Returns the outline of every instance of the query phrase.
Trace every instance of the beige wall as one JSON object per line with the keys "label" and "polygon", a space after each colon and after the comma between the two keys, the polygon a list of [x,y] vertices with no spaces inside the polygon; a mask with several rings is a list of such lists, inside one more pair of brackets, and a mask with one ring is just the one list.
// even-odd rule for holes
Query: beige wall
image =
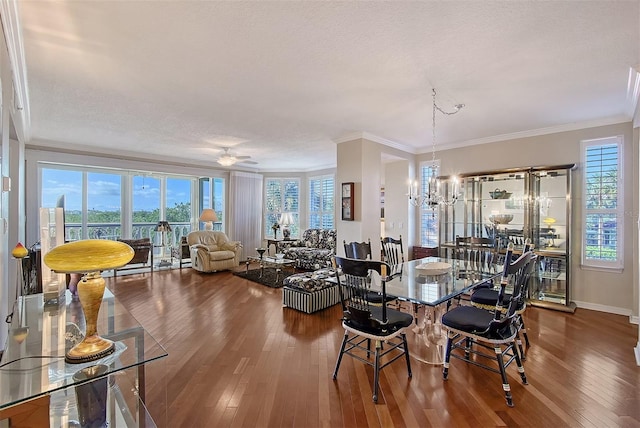
{"label": "beige wall", "polygon": [[[572,239],[571,295],[577,306],[630,315],[638,315],[637,281],[634,281],[634,269],[637,269],[637,256],[633,249],[637,247],[637,206],[635,172],[637,165],[634,155],[637,151],[633,142],[633,129],[631,123],[619,124],[479,145],[437,152],[437,156],[441,161],[441,175],[448,175],[486,171],[505,168],[575,163],[577,167],[573,176],[573,216]],[[624,269],[621,273],[598,270],[586,270],[580,266],[582,218],[582,169],[580,163],[580,140],[609,137],[621,134],[624,138],[623,158],[624,166],[624,204],[625,208],[624,227]],[[418,155],[418,162],[430,161],[430,154]]]}

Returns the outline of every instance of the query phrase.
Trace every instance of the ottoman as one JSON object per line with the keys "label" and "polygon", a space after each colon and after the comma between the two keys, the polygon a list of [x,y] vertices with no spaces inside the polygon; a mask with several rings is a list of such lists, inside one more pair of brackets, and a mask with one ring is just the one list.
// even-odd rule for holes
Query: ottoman
{"label": "ottoman", "polygon": [[283,306],[289,307],[310,314],[334,305],[340,302],[340,295],[338,289],[337,283],[326,282],[326,279],[336,276],[332,269],[320,269],[322,270],[291,275],[284,280],[283,295]]}

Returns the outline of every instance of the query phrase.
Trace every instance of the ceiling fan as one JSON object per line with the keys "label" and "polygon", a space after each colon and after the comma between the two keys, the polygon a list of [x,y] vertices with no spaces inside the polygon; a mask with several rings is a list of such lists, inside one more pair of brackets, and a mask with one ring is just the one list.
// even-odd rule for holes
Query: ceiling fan
{"label": "ceiling fan", "polygon": [[217,159],[217,163],[224,166],[230,166],[239,163],[253,164],[257,164],[257,162],[249,161],[250,156],[237,156],[230,153],[230,147],[223,147],[224,153]]}

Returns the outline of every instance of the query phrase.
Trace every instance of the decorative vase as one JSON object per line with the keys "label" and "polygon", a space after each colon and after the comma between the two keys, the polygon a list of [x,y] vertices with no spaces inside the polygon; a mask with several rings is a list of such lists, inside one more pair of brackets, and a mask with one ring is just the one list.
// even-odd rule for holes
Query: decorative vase
{"label": "decorative vase", "polygon": [[75,387],[78,415],[80,426],[84,428],[107,427],[106,411],[107,407],[108,377],[104,375],[108,372],[108,366],[100,364],[88,367],[80,370],[73,375],[73,380],[76,382],[86,381],[95,378],[95,380],[79,385]]}

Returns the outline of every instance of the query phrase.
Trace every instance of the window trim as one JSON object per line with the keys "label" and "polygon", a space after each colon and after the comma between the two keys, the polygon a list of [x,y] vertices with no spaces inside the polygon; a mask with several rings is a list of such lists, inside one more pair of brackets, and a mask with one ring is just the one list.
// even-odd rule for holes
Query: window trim
{"label": "window trim", "polygon": [[[590,270],[609,270],[622,271],[624,267],[624,188],[624,167],[623,163],[624,157],[624,137],[621,135],[602,138],[585,140],[580,141],[581,151],[582,183],[582,202],[581,206],[582,210],[581,221],[583,226],[581,232],[581,267]],[[588,209],[586,205],[587,203],[587,184],[586,161],[586,153],[588,148],[596,146],[604,146],[607,145],[616,145],[618,149],[617,164],[617,178],[616,182],[617,198],[616,209]],[[587,243],[586,222],[587,214],[608,213],[615,214],[617,219],[616,230],[617,228],[616,240],[617,244],[615,261],[610,261],[587,259],[586,254]]]}

